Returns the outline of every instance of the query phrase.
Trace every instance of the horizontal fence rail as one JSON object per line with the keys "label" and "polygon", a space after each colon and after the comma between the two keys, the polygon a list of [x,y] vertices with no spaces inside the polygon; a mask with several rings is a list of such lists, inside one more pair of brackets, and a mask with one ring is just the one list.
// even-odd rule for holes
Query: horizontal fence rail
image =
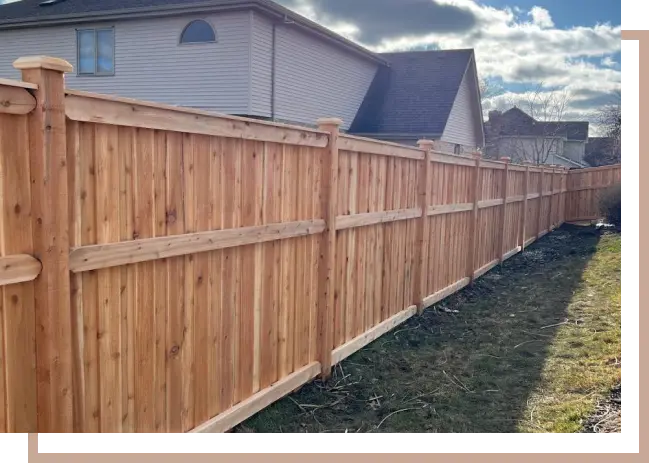
{"label": "horizontal fence rail", "polygon": [[336,364],[400,324],[467,285],[564,222],[597,218],[599,192],[620,181],[620,166],[570,171],[558,166],[531,166],[444,153],[436,141],[422,140],[416,148],[339,133],[339,119],[320,119],[315,129],[214,114],[203,111],[65,89],[62,75],[72,69],[65,61],[40,57],[17,60],[24,82],[0,79],[0,380],[0,432],[224,432],[317,376],[326,378]]}

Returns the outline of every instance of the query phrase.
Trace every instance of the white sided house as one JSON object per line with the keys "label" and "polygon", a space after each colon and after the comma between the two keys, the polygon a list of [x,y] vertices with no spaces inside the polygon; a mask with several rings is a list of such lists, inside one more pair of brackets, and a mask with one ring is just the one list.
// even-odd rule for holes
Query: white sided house
{"label": "white sided house", "polygon": [[[376,54],[269,0],[23,0],[0,6],[0,77],[20,78],[11,64],[21,56],[46,55],[65,59],[73,65],[74,72],[65,76],[69,88],[195,108],[224,113],[313,126],[319,117],[337,117],[343,120],[343,130],[377,138],[390,139],[412,144],[424,137],[446,141],[453,151],[471,151],[484,145],[475,59],[472,50],[408,53]],[[419,69],[416,86],[402,78],[413,69]],[[413,55],[418,64],[412,65]]]}
{"label": "white sided house", "polygon": [[585,121],[538,121],[519,108],[515,107],[503,113],[499,111],[490,111],[488,120],[485,124],[485,131],[487,139],[486,150],[487,157],[496,157],[505,156],[511,158],[515,162],[530,162],[536,164],[547,164],[560,165],[570,168],[581,168],[589,166],[584,159],[586,152],[586,146],[588,139],[589,123]]}

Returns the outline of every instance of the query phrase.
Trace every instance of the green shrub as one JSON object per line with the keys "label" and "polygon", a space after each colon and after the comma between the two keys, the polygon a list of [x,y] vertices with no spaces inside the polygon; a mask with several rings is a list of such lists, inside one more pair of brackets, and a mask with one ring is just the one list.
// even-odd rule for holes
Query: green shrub
{"label": "green shrub", "polygon": [[618,227],[621,227],[621,184],[616,184],[605,189],[600,192],[599,201],[600,213],[606,218],[607,222]]}

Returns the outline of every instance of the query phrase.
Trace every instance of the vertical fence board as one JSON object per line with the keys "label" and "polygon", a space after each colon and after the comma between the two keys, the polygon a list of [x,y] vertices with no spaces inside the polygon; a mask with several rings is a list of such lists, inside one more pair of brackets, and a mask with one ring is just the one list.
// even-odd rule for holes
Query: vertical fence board
{"label": "vertical fence board", "polygon": [[[183,432],[263,401],[285,381],[319,364],[325,378],[333,362],[361,347],[383,331],[380,323],[416,304],[439,300],[540,234],[566,221],[596,218],[601,190],[620,181],[620,166],[573,171],[499,166],[489,161],[418,157],[424,151],[345,136],[346,148],[338,153],[338,131],[333,120],[323,123],[318,136],[330,136],[328,147],[301,144],[314,134],[303,128],[300,137],[264,141],[158,129],[69,120],[53,139],[44,133],[42,116],[0,114],[0,257],[26,253],[44,259],[46,274],[31,282],[0,286],[0,431]],[[208,231],[242,229],[241,236],[259,232],[245,227],[313,220],[313,227],[325,225],[325,232],[163,258],[70,273],[69,281],[52,272],[55,265],[68,275],[66,254],[57,265],[42,254],[49,230],[56,235],[65,231],[46,209],[47,193],[60,192],[66,203],[58,205],[74,252],[98,244],[108,251],[111,245]],[[67,156],[56,187],[42,183],[52,166],[41,155],[51,142]],[[37,289],[55,281],[70,285],[69,301]],[[358,225],[335,231],[336,219],[360,215]],[[54,78],[44,80],[44,90],[51,93],[58,84]],[[410,215],[392,220],[399,210],[407,210]],[[63,236],[58,251],[69,252]],[[26,72],[37,81],[42,70]]]}

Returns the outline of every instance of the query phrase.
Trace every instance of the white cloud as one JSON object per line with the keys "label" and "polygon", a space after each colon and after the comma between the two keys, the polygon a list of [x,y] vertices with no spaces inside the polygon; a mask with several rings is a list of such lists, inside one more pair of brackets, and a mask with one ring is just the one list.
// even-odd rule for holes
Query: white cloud
{"label": "white cloud", "polygon": [[[475,48],[478,70],[482,77],[503,79],[505,89],[510,88],[509,92],[487,99],[484,103],[485,114],[489,109],[503,108],[506,103],[526,96],[510,91],[521,86],[534,86],[542,82],[545,90],[560,89],[570,93],[571,99],[565,117],[590,119],[595,109],[616,97],[621,87],[621,72],[610,57],[621,50],[621,27],[608,24],[599,24],[591,27],[581,26],[564,29],[556,28],[549,11],[539,7],[532,8],[527,15],[521,14],[520,8],[496,8],[480,4],[473,0],[434,0],[438,4],[452,6],[470,12],[475,18],[475,27],[463,32],[440,32],[432,28],[429,34],[408,34],[405,26],[403,36],[385,40],[374,46],[364,45],[378,52],[397,51],[434,46],[441,49]],[[303,12],[308,12],[310,17],[350,39],[358,41],[361,35],[352,25],[362,26],[362,19],[351,17],[340,18],[335,22],[322,21],[316,9],[309,7],[314,0],[300,0]]]}
{"label": "white cloud", "polygon": [[532,23],[542,28],[550,28],[554,27],[554,23],[548,10],[544,8],[538,6],[534,6],[527,14],[532,17]]}
{"label": "white cloud", "polygon": [[606,56],[601,60],[600,64],[605,67],[614,67],[618,64],[609,56]]}

